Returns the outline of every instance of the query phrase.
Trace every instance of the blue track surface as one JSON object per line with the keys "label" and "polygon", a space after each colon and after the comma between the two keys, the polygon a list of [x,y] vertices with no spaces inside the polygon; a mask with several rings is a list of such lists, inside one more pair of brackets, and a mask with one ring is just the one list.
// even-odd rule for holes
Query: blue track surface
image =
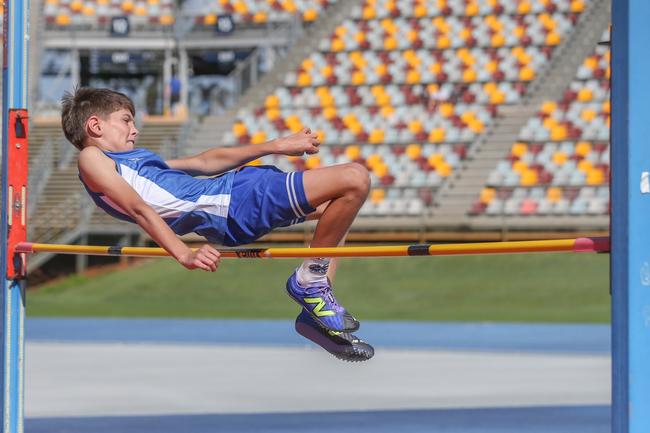
{"label": "blue track surface", "polygon": [[[603,354],[610,352],[610,325],[455,323],[396,322],[382,322],[364,321],[357,334],[375,346],[399,348],[458,350],[511,351],[531,352]],[[37,341],[94,342],[134,342],[212,344],[234,344],[274,346],[304,346],[306,342],[293,331],[293,322],[284,320],[262,320],[254,321],[232,320],[108,319],[53,319],[31,318],[26,321],[26,335],[28,340]]]}
{"label": "blue track surface", "polygon": [[423,410],[360,412],[334,412],[287,414],[200,415],[164,416],[28,419],[26,423],[26,433],[212,433],[216,432],[233,433],[279,433],[283,432],[336,433],[423,433],[427,432],[450,433],[609,433],[610,412],[607,406],[581,406],[577,407],[551,407],[479,409]]}

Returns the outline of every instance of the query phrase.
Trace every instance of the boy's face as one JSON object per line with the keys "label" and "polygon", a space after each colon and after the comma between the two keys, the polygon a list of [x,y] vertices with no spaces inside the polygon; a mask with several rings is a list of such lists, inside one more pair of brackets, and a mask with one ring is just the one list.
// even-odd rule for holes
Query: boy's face
{"label": "boy's face", "polygon": [[134,147],[138,132],[135,126],[133,117],[131,113],[128,109],[121,109],[112,113],[105,118],[101,118],[100,121],[102,124],[102,144],[107,148],[106,150],[118,152],[132,150]]}

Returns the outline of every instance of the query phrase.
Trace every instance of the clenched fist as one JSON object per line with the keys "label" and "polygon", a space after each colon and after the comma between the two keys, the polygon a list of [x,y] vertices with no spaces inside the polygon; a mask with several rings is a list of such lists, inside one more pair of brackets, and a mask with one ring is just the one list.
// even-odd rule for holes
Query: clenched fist
{"label": "clenched fist", "polygon": [[309,154],[313,154],[318,153],[320,142],[317,134],[313,132],[309,128],[305,128],[298,132],[282,138],[275,140],[276,150],[274,153],[290,156],[301,156],[306,153]]}

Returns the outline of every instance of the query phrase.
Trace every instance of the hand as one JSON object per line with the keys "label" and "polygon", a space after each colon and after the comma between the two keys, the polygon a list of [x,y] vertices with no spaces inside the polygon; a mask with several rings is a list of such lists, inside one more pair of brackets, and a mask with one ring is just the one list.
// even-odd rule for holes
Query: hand
{"label": "hand", "polygon": [[313,132],[309,128],[305,128],[298,132],[276,140],[276,144],[277,148],[275,153],[291,156],[301,156],[305,153],[310,154],[314,154],[318,153],[320,144],[317,134]]}
{"label": "hand", "polygon": [[195,251],[190,250],[185,254],[181,256],[178,260],[184,267],[191,270],[194,269],[200,269],[213,272],[218,268],[220,261],[220,253],[212,246],[205,244]]}

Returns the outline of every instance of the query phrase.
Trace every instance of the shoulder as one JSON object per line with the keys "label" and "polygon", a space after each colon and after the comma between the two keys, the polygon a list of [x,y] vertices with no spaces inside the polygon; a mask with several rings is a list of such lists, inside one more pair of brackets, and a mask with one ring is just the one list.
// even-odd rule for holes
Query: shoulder
{"label": "shoulder", "polygon": [[88,161],[94,161],[108,159],[104,154],[98,147],[94,146],[87,146],[80,151],[78,159],[79,163],[81,164]]}
{"label": "shoulder", "polygon": [[95,146],[88,146],[81,150],[78,159],[78,167],[82,176],[87,176],[95,172],[103,167],[113,167],[115,163],[100,150],[100,149]]}

